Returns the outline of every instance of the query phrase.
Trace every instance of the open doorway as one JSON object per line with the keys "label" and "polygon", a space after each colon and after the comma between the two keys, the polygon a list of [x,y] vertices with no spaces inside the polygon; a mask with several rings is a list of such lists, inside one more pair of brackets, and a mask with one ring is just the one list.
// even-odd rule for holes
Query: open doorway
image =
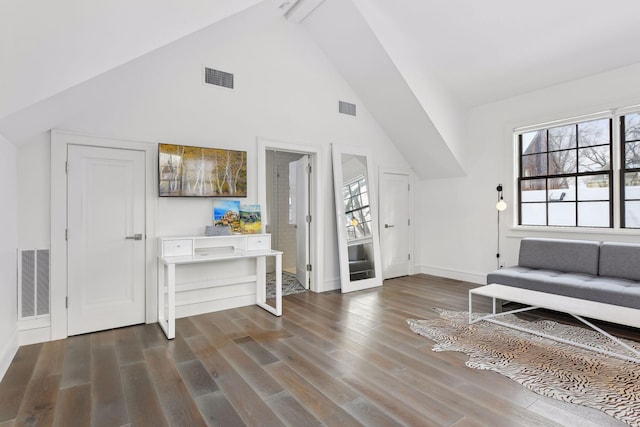
{"label": "open doorway", "polygon": [[[258,181],[259,201],[263,208],[263,222],[265,226],[265,232],[271,234],[271,247],[283,251],[283,294],[287,295],[288,285],[298,285],[299,292],[310,290],[316,292],[323,291],[319,286],[321,271],[313,267],[322,265],[319,259],[321,252],[321,235],[319,238],[318,189],[319,183],[315,173],[319,161],[320,152],[319,148],[288,144],[278,141],[258,139]],[[273,270],[272,265],[267,265],[267,273]]]}
{"label": "open doorway", "polygon": [[[308,223],[310,219],[309,208],[309,155],[305,154],[271,149],[266,152],[266,220],[265,231],[270,234],[272,247],[283,252],[282,262],[283,290],[286,295],[309,289],[310,282],[308,269],[309,261],[309,230]],[[268,277],[273,274],[274,267],[268,264],[267,269]]]}

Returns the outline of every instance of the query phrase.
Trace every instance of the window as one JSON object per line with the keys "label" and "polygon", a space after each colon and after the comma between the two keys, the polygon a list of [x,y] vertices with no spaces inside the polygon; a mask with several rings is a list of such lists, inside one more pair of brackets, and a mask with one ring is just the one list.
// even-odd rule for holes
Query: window
{"label": "window", "polygon": [[[613,227],[613,207],[612,203],[613,173],[611,165],[612,153],[612,120],[608,118],[587,121],[535,130],[519,134],[519,224],[524,225],[582,227]],[[640,202],[640,194],[636,194],[637,199],[629,199],[629,203]],[[635,136],[640,137],[640,129]],[[636,121],[640,125],[640,116]],[[634,147],[640,149],[640,144]]]}
{"label": "window", "polygon": [[352,240],[367,237],[371,235],[371,215],[368,194],[365,177],[362,176],[343,186],[343,193],[346,219],[347,239]]}
{"label": "window", "polygon": [[621,226],[628,228],[640,228],[640,113],[626,115],[621,117],[621,144],[622,148],[621,177],[621,196]]}

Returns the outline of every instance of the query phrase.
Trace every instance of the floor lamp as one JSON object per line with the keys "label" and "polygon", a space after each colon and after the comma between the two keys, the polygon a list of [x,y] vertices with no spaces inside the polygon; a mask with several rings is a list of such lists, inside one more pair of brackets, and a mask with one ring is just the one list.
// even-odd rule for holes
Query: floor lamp
{"label": "floor lamp", "polygon": [[500,212],[504,211],[507,207],[507,205],[503,198],[503,188],[502,184],[498,184],[496,189],[498,193],[498,201],[496,205],[497,213],[497,252],[496,256],[497,260],[497,268],[500,269]]}

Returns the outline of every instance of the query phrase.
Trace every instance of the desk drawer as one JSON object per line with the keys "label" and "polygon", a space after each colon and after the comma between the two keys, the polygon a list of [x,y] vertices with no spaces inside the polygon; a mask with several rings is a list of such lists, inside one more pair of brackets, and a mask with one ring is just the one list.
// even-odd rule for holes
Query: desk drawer
{"label": "desk drawer", "polygon": [[256,236],[247,236],[247,250],[268,250],[271,248],[270,235],[260,235]]}
{"label": "desk drawer", "polygon": [[167,257],[170,256],[188,256],[193,254],[193,240],[189,239],[179,240],[167,240],[163,242],[163,256]]}

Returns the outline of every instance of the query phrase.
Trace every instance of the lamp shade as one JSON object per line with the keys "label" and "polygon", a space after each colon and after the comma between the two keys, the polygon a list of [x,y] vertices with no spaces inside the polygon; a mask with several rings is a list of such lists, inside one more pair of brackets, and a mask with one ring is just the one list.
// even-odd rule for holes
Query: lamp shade
{"label": "lamp shade", "polygon": [[499,211],[504,211],[507,207],[507,206],[506,202],[502,199],[500,199],[496,205],[496,209]]}

